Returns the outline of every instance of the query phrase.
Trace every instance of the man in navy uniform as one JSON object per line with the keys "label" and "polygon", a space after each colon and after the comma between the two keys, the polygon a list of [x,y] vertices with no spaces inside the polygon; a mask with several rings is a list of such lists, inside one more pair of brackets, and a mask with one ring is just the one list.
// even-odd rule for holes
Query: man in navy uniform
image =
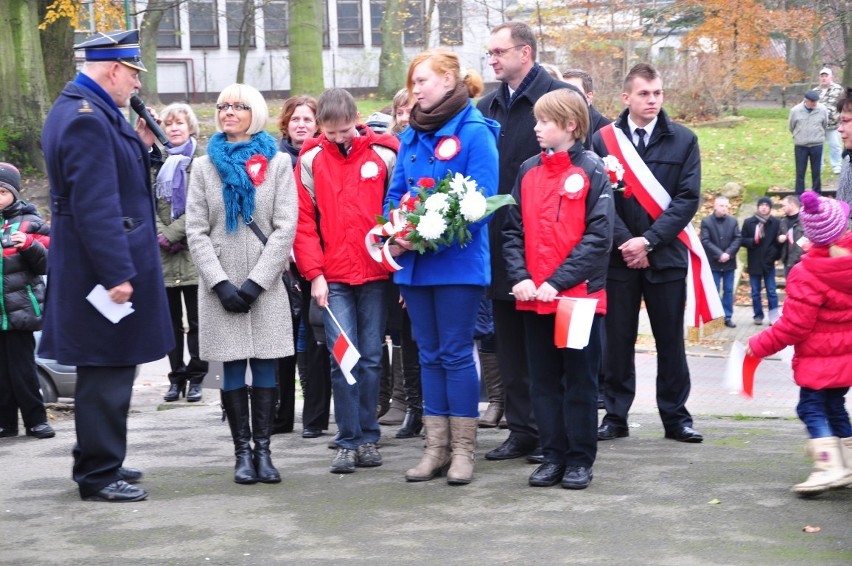
{"label": "man in navy uniform", "polygon": [[[141,471],[123,466],[127,442],[127,417],[137,365],[162,358],[173,346],[156,234],[154,205],[149,170],[149,151],[155,137],[140,118],[134,131],[121,112],[140,85],[138,74],[145,69],[141,61],[137,30],[96,34],[74,48],[85,49],[86,62],[76,78],[67,84],[49,112],[43,130],[42,141],[51,188],[52,236],[48,273],[48,292],[40,355],[77,367],[75,414],[77,441],[74,451],[73,475],[82,499],[115,502],[144,500],[148,492],[131,484],[141,479]],[[112,301],[119,304],[131,301],[134,312],[113,324],[86,299],[95,286],[103,285]]]}

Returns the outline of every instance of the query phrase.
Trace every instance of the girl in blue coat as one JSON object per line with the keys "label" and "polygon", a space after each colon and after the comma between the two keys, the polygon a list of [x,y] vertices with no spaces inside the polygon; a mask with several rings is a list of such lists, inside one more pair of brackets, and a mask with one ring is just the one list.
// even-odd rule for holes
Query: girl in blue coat
{"label": "girl in blue coat", "polygon": [[[394,274],[410,314],[420,353],[427,448],[419,465],[405,472],[407,481],[426,481],[443,472],[449,463],[448,484],[466,484],[472,480],[478,413],[479,383],[473,355],[476,314],[484,289],[491,282],[487,217],[469,227],[474,238],[463,247],[455,244],[421,254],[411,251],[410,242],[398,239],[397,260],[403,269]],[[450,172],[459,173],[476,181],[486,197],[497,194],[498,161],[496,143],[500,125],[483,117],[469,100],[484,89],[481,77],[473,72],[462,73],[457,55],[447,50],[437,49],[424,52],[414,58],[408,70],[407,87],[416,101],[410,115],[409,127],[400,134],[401,145],[386,204],[397,203],[422,178],[442,179]],[[450,452],[450,429],[452,433],[452,459]]]}

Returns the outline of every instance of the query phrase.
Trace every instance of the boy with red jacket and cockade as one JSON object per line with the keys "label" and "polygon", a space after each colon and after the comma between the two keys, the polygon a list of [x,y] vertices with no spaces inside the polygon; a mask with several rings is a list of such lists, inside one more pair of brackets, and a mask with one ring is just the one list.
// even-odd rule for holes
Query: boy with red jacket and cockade
{"label": "boy with red jacket and cockade", "polygon": [[[582,146],[590,125],[587,104],[579,94],[562,88],[544,95],[535,104],[536,136],[544,152],[523,162],[513,192],[518,207],[511,207],[503,228],[503,252],[518,311],[522,311],[534,414],[538,424],[544,460],[528,479],[531,486],[550,486],[559,483],[566,489],[584,489],[590,484],[597,448],[597,375],[601,354],[599,325],[606,310],[606,276],[613,233],[614,206],[611,185],[600,158]],[[598,300],[588,345],[583,350],[556,347],[553,342],[558,297],[593,298]]]}
{"label": "boy with red jacket and cockade", "polygon": [[7,163],[0,163],[0,239],[2,246],[0,261],[0,437],[18,436],[18,409],[22,415],[26,435],[41,439],[52,437],[56,434],[48,422],[38,381],[34,355],[35,345],[33,332],[41,329],[45,297],[45,285],[42,277],[46,272],[49,226],[39,215],[35,206],[20,200],[21,176],[17,168]]}
{"label": "boy with red jacket and cockade", "polygon": [[790,344],[794,347],[793,365],[794,379],[800,387],[800,399],[796,411],[809,432],[808,451],[814,460],[814,470],[804,482],[794,485],[792,491],[807,496],[852,484],[852,425],[845,407],[845,396],[852,384],[852,232],[847,231],[849,207],[845,202],[818,196],[814,191],[802,193],[799,217],[805,235],[812,247],[790,271],[787,280],[783,314],[774,325],[749,339],[749,353],[762,358],[779,351]]}
{"label": "boy with red jacket and cockade", "polygon": [[399,142],[395,136],[374,133],[368,128],[357,123],[357,107],[353,97],[345,89],[327,89],[319,98],[316,117],[323,135],[305,142],[294,170],[299,197],[299,217],[294,253],[298,269],[311,284],[311,295],[323,312],[327,344],[332,348],[340,334],[332,313],[361,356],[352,373],[356,383],[348,383],[338,363],[332,360],[332,386],[336,420],[339,430],[336,440],[338,451],[332,463],[330,473],[353,473],[356,467],[381,466],[382,460],[376,446],[381,433],[376,414],[381,370],[381,357],[386,318],[386,297],[388,271],[371,257],[365,245],[365,235],[375,224],[375,217],[382,214],[384,197],[395,163]]}

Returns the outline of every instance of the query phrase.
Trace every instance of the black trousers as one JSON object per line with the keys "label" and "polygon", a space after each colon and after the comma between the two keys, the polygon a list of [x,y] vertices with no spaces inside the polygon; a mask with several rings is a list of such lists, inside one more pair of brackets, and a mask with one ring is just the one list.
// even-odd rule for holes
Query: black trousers
{"label": "black trousers", "polygon": [[127,417],[132,395],[132,388],[136,373],[136,366],[105,367],[78,366],[75,399],[75,419],[77,442],[73,450],[73,478],[78,484],[81,497],[88,497],[120,478],[118,472],[125,459],[127,447]]}
{"label": "black trousers", "polygon": [[47,421],[47,417],[39,387],[34,351],[35,347],[33,332],[13,330],[9,331],[0,331],[0,428],[11,431],[18,430],[18,410],[20,410],[25,427],[30,428]]}
{"label": "black trousers", "polygon": [[[318,337],[323,341],[318,344],[313,325],[307,323],[306,327],[305,342],[305,357],[307,365],[307,374],[305,379],[303,392],[304,400],[302,419],[303,427],[318,430],[325,430],[329,429],[330,411],[330,403],[332,391],[331,382],[330,356],[325,341],[325,336]],[[301,283],[303,302],[303,316],[308,318],[308,308],[311,298],[311,284],[303,279]]]}
{"label": "black trousers", "polygon": [[[185,374],[189,378],[195,377],[200,383],[207,371],[207,363],[199,359],[198,312],[198,285],[189,285],[187,286],[167,287],[166,292],[175,343],[175,348],[169,352],[168,356],[172,372]],[[188,330],[186,334],[186,342],[190,357],[189,365],[184,363],[184,341],[183,308],[185,302]]]}
{"label": "black trousers", "polygon": [[423,405],[421,378],[421,371],[419,359],[419,349],[413,335],[411,325],[411,321],[406,309],[403,315],[401,334],[401,348],[403,376],[403,382],[406,400],[408,406],[416,409],[422,409]]}
{"label": "black trousers", "polygon": [[531,395],[545,462],[563,465],[591,467],[595,460],[597,449],[597,380],[601,354],[600,347],[601,316],[596,314],[588,346],[582,350],[554,347],[554,335],[555,315],[542,315],[531,312],[522,312],[525,329],[527,356],[531,381]]}
{"label": "black trousers", "polygon": [[691,386],[684,344],[684,316],[686,297],[686,281],[682,278],[667,282],[655,283],[648,282],[641,269],[618,274],[621,280],[607,279],[608,308],[605,320],[607,338],[604,382],[606,414],[602,422],[626,428],[629,410],[635,397],[636,384],[635,363],[635,349],[641,300],[644,299],[657,349],[657,365],[656,396],[658,408],[664,427],[669,431],[681,426],[692,426],[692,418],[685,406]]}
{"label": "black trousers", "polygon": [[493,309],[497,359],[503,384],[505,397],[505,415],[511,435],[520,441],[530,443],[538,443],[538,430],[530,396],[530,384],[527,360],[525,328],[521,314],[515,307],[514,301],[493,300]]}

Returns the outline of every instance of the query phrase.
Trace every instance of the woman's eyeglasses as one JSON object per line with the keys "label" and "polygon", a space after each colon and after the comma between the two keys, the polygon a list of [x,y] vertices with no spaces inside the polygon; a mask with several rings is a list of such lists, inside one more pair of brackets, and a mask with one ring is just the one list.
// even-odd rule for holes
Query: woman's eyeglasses
{"label": "woman's eyeglasses", "polygon": [[217,111],[226,111],[232,108],[236,111],[246,111],[251,110],[251,106],[241,103],[233,103],[235,104],[227,103],[220,103],[216,105]]}

